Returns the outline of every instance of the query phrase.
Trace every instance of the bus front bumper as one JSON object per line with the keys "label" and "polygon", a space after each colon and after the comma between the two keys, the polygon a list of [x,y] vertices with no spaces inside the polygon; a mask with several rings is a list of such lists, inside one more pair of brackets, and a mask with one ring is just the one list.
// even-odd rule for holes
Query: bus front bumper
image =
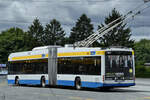
{"label": "bus front bumper", "polygon": [[104,83],[103,86],[104,87],[124,87],[135,86],[135,83],[118,83],[112,84],[108,83]]}

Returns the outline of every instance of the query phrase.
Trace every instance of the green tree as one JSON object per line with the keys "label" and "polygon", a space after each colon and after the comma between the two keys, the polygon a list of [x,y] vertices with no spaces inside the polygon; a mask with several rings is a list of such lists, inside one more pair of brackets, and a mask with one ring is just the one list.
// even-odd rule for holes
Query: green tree
{"label": "green tree", "polygon": [[150,40],[143,39],[141,40],[140,41],[135,43],[134,50],[135,48],[135,54],[136,62],[143,65],[144,63],[149,62],[150,62]]}
{"label": "green tree", "polygon": [[91,25],[91,19],[86,16],[86,14],[82,14],[78,20],[77,19],[76,25],[71,29],[70,38],[69,36],[70,42],[71,43],[72,43],[83,40],[93,33],[93,28],[94,30],[93,25],[92,23]]}
{"label": "green tree", "polygon": [[44,31],[43,40],[44,45],[64,45],[65,40],[65,36],[64,38],[65,35],[65,32],[61,26],[61,24],[59,23],[60,22],[55,19],[54,19],[52,20],[51,20],[49,24],[47,24]]}
{"label": "green tree", "polygon": [[[110,31],[105,35],[101,38],[100,37],[101,45],[105,47],[112,46],[122,46],[129,47],[133,47],[134,43],[134,40],[131,39],[131,32],[130,28],[127,28],[126,24],[122,23],[115,28]],[[111,15],[110,13],[108,17],[106,17],[104,23],[107,24],[122,16],[118,11],[116,11],[115,7],[112,11]],[[103,24],[102,24],[98,26],[98,29],[100,29],[105,25]],[[124,19],[120,19],[120,20],[113,24],[114,25]]]}
{"label": "green tree", "polygon": [[8,55],[11,53],[16,52],[27,50],[28,50],[28,47],[26,45],[26,38],[25,38],[27,35],[22,29],[18,28],[11,28],[5,31],[1,32],[0,37],[0,63],[6,63],[8,59]]}
{"label": "green tree", "polygon": [[42,39],[44,32],[43,27],[39,20],[40,19],[35,18],[32,24],[31,23],[31,27],[30,25],[27,32],[28,34],[28,41],[30,41],[30,45],[29,43],[28,45],[31,49],[35,47],[43,45],[43,43]]}
{"label": "green tree", "polygon": [[135,58],[136,72],[136,77],[150,77],[150,68],[146,68],[144,65],[144,63],[150,63],[150,40],[143,39],[135,43],[134,47],[135,53]]}

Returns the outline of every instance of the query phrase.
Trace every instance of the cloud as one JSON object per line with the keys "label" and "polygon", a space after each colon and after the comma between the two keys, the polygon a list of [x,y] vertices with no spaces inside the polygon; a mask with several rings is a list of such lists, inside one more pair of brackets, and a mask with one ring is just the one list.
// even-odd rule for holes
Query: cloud
{"label": "cloud", "polygon": [[150,37],[150,27],[142,26],[144,27],[136,27],[132,29],[132,33],[134,33],[131,35],[136,36],[145,36]]}
{"label": "cloud", "polygon": [[132,36],[131,38],[136,41],[140,41],[142,39],[146,39],[150,40],[150,35],[149,37],[145,36]]}
{"label": "cloud", "polygon": [[[43,25],[44,25],[50,21],[51,19],[56,18],[61,23],[67,34],[68,36],[70,32],[70,30],[74,25],[77,19],[84,13],[88,15],[91,19],[93,24],[94,24],[95,29],[97,29],[97,25],[104,22],[104,18],[109,15],[109,14],[113,8],[115,8],[122,14],[124,14],[133,9],[137,6],[143,4],[143,0],[4,0],[6,1],[0,0],[0,10],[1,8],[0,17],[0,30],[3,30],[12,27],[19,27],[25,29],[23,30],[27,30],[29,25],[31,24],[35,17],[38,17]],[[134,37],[139,37],[143,38],[148,36],[150,32],[149,28],[150,26],[150,12],[149,14],[150,7],[134,19],[135,20],[128,24],[133,29],[132,33]]]}

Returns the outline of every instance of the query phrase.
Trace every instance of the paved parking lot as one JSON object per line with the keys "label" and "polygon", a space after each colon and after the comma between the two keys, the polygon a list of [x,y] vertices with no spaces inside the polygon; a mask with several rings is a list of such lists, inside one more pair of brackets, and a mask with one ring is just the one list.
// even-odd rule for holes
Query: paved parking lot
{"label": "paved parking lot", "polygon": [[43,88],[36,86],[14,86],[10,85],[8,86],[6,81],[3,76],[0,79],[0,100],[150,100],[150,79],[137,79],[137,85],[133,87],[125,88],[118,88],[107,91],[103,91],[96,89],[91,89],[75,90],[74,88],[66,87],[51,87]]}

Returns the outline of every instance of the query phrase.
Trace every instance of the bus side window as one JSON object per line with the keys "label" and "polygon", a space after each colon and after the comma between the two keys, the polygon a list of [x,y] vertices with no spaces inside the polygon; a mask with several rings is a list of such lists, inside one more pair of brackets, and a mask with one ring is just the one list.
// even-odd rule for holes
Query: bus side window
{"label": "bus side window", "polygon": [[95,69],[94,66],[90,65],[89,68],[89,73],[87,73],[93,75],[91,74],[95,73]]}

